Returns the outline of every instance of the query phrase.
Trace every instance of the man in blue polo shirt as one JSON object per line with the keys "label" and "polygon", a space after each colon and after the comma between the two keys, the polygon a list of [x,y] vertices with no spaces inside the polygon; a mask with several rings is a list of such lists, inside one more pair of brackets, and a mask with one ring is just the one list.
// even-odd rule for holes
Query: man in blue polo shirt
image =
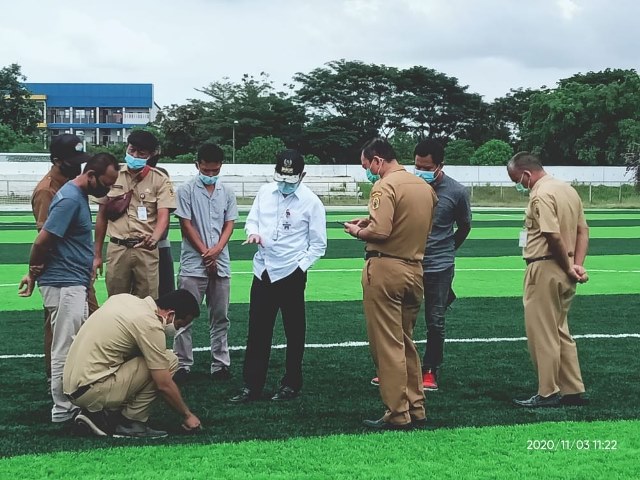
{"label": "man in blue polo shirt", "polygon": [[32,294],[36,278],[46,308],[50,314],[53,336],[51,350],[51,393],[54,404],[52,410],[52,422],[59,423],[71,421],[77,410],[63,393],[62,376],[66,357],[73,338],[87,317],[87,290],[91,282],[93,263],[92,221],[88,201],[88,194],[98,198],[105,196],[118,177],[119,164],[111,154],[101,153],[89,159],[82,174],[65,184],[56,194],[51,204],[47,220],[32,246],[29,264],[29,272],[20,282],[20,296],[28,297]]}

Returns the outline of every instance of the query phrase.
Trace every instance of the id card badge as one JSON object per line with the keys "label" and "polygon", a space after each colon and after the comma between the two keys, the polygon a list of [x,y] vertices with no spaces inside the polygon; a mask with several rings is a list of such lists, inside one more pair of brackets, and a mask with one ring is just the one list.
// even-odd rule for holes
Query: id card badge
{"label": "id card badge", "polygon": [[139,206],[137,209],[137,215],[139,220],[143,221],[147,221],[147,210],[145,206]]}
{"label": "id card badge", "polygon": [[522,229],[519,235],[519,242],[518,246],[522,248],[525,248],[527,245],[527,233],[528,233],[526,229]]}

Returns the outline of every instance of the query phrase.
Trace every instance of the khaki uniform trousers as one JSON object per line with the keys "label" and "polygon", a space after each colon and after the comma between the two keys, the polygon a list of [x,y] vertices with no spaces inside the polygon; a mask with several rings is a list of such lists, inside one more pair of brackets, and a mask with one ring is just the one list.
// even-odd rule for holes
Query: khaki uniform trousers
{"label": "khaki uniform trousers", "polygon": [[158,299],[159,273],[159,256],[158,249],[148,250],[141,248],[129,248],[109,242],[107,249],[107,270],[105,279],[108,296],[124,293],[129,293],[141,298],[150,296],[154,299]]}
{"label": "khaki uniform trousers", "polygon": [[568,394],[583,393],[585,390],[581,375],[576,345],[569,332],[567,316],[576,291],[576,285],[554,260],[533,262],[527,267],[524,282],[524,295],[523,300],[525,316],[525,326],[530,354],[538,375],[538,394],[544,397],[560,392],[564,395]]}
{"label": "khaki uniform trousers", "polygon": [[423,273],[421,263],[383,257],[367,259],[362,273],[363,301],[370,349],[380,382],[379,387],[382,399],[388,410],[383,417],[386,422],[397,424],[406,424],[411,422],[411,415],[416,419],[424,419],[425,415],[421,368],[419,355],[412,339],[413,331],[423,298]]}
{"label": "khaki uniform trousers", "polygon": [[[51,316],[48,309],[44,308],[44,348],[45,368],[47,377],[51,379],[51,350],[53,338],[53,335],[51,323]],[[96,311],[99,307],[93,282],[92,282],[87,292],[88,314],[89,315]]]}
{"label": "khaki uniform trousers", "polygon": [[[159,392],[143,357],[139,356],[131,359],[121,365],[118,370],[93,384],[89,390],[72,402],[76,405],[91,412],[97,412],[103,410],[121,410],[122,415],[128,419],[143,422],[147,422],[152,403],[157,397]],[[178,368],[178,359],[170,349],[165,352],[170,362],[169,371],[173,374]]]}

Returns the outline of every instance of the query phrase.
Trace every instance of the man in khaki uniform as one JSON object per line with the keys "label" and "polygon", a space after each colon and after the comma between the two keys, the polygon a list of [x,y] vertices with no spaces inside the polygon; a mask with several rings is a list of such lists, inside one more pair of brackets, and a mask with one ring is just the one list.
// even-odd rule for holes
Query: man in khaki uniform
{"label": "man in khaki uniform", "polygon": [[581,200],[574,188],[546,173],[537,157],[527,152],[519,152],[509,162],[506,170],[520,192],[530,190],[530,200],[526,210],[525,229],[521,235],[520,243],[527,266],[524,282],[524,296],[525,326],[530,354],[538,374],[538,393],[527,400],[514,400],[515,405],[531,408],[565,405],[583,405],[588,401],[581,396],[585,391],[578,360],[576,345],[569,332],[567,316],[576,291],[576,284],[587,282],[588,276],[583,265],[587,253],[589,234]]}
{"label": "man in khaki uniform", "polygon": [[199,313],[199,307],[195,298],[187,290],[176,290],[155,301],[149,297],[141,299],[129,294],[121,294],[110,297],[98,311],[91,315],[80,329],[70,348],[63,374],[63,390],[72,403],[83,408],[74,421],[99,436],[154,438],[166,436],[166,432],[152,429],[147,425],[151,404],[160,392],[171,407],[183,417],[183,429],[190,430],[200,427],[200,420],[189,410],[172,378],[178,364],[177,358],[173,352],[166,349],[167,336],[172,336],[178,328],[188,326]]}
{"label": "man in khaki uniform", "polygon": [[[66,182],[75,178],[81,173],[81,165],[89,160],[89,155],[85,153],[81,139],[75,135],[69,134],[63,134],[52,138],[50,146],[51,161],[53,165],[47,174],[39,181],[32,194],[31,200],[32,210],[36,224],[37,231],[40,232],[48,217],[49,209],[54,197],[58,191]],[[52,334],[51,319],[47,309],[44,308],[44,347],[45,365],[47,377],[51,379],[51,356]],[[87,291],[89,314],[93,313],[98,307],[93,281]]]}
{"label": "man in khaki uniform", "polygon": [[[107,253],[107,262],[106,285],[109,296],[121,293],[130,293],[141,298],[148,296],[158,298],[159,274],[159,262],[158,243],[168,227],[170,210],[175,209],[176,203],[173,187],[167,175],[145,163],[153,156],[158,148],[158,141],[154,135],[146,131],[134,131],[128,138],[127,153],[125,157],[126,165],[122,168],[117,182],[112,187],[107,197],[101,200],[96,223],[94,268],[100,272],[102,268],[102,250],[106,233],[110,237]],[[127,194],[131,195],[128,205],[124,199]]]}
{"label": "man in khaki uniform", "polygon": [[381,397],[388,410],[381,419],[364,421],[365,426],[375,429],[403,429],[426,424],[420,359],[412,339],[413,331],[423,298],[422,262],[426,241],[432,226],[433,212],[437,199],[431,186],[399,165],[392,147],[385,139],[373,139],[362,148],[361,161],[363,167],[380,178],[372,188],[369,205],[369,218],[353,220],[345,224],[345,230],[353,236],[366,242],[366,262],[362,273],[363,301],[371,352],[378,373]]}

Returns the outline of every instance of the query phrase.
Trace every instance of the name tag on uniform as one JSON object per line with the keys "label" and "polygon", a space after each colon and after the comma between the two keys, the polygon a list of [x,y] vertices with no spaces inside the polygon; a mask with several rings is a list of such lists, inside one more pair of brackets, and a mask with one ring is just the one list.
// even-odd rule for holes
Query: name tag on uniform
{"label": "name tag on uniform", "polygon": [[143,221],[147,221],[147,210],[145,206],[139,206],[137,209],[137,215],[139,220]]}
{"label": "name tag on uniform", "polygon": [[518,246],[522,248],[526,247],[527,245],[527,234],[528,234],[527,230],[522,229],[519,235],[519,242]]}

